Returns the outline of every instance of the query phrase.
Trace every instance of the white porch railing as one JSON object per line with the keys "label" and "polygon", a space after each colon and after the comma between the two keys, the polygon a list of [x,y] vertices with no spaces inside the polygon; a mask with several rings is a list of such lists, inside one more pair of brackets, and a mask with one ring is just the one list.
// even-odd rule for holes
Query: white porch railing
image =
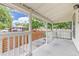
{"label": "white porch railing", "polygon": [[71,39],[73,37],[71,36],[72,32],[71,29],[53,29],[52,31],[48,31],[47,34],[47,36],[48,40],[50,38],[55,39],[53,38],[65,39]]}
{"label": "white porch railing", "polygon": [[[3,55],[8,56],[12,56],[25,55],[23,54],[27,53],[27,45],[26,47],[27,42],[25,41],[27,41],[26,36],[26,34],[29,34],[25,32],[4,32],[6,33],[0,32],[0,46],[1,52],[0,50],[0,55],[5,56]],[[7,48],[3,48],[4,44],[3,42],[4,38],[3,40],[4,37],[8,38],[4,40],[8,40],[4,43],[7,44],[7,46],[6,44]],[[19,42],[16,42],[16,35],[17,37],[17,41]],[[13,38],[11,42],[11,37],[13,37]],[[2,51],[5,50],[6,49],[6,51]],[[17,44],[17,48],[16,46]],[[20,42],[20,40],[21,40],[21,41]],[[12,48],[11,49],[11,47],[12,47]]]}
{"label": "white porch railing", "polygon": [[[27,47],[27,41],[29,40],[27,39],[28,33],[25,32],[5,32],[4,34],[3,32],[0,32],[0,55],[2,55],[2,56],[19,56],[19,55],[26,55],[28,53],[28,49],[27,48],[29,48]],[[48,44],[49,43],[53,41],[53,39],[57,38],[56,39],[71,39],[71,30],[70,29],[53,29],[52,31],[50,30],[50,31],[47,31],[47,34],[46,37],[48,38],[46,39]],[[44,44],[45,43],[45,38],[43,38],[42,39],[40,38],[40,40],[37,39],[37,40],[35,40],[35,42],[33,41],[33,44],[37,45],[38,46],[39,44]],[[8,47],[6,48],[7,50],[6,51],[3,51],[4,50],[3,45],[5,44],[3,42],[4,39],[3,38],[6,36],[7,39],[4,40],[7,40],[7,42],[6,43],[8,44],[6,46]],[[18,41],[18,43],[16,43],[16,36],[19,37],[17,39],[19,39],[17,40]],[[13,37],[13,41],[11,42],[11,37]],[[11,43],[13,45],[11,50]],[[38,42],[41,42],[41,43],[38,43]],[[18,46],[16,47],[16,45]],[[20,36],[22,36],[20,37]],[[22,41],[20,42],[20,41]],[[42,41],[44,41],[42,42]],[[43,40],[44,39],[44,40]],[[33,47],[32,47],[33,48]],[[35,49],[34,49],[35,50]]]}

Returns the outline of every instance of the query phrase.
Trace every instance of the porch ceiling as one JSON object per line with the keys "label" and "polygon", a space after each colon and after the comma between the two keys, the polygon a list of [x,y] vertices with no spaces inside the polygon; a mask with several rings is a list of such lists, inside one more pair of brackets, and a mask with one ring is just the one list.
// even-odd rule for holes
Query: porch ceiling
{"label": "porch ceiling", "polygon": [[38,18],[42,18],[40,19],[45,18],[43,19],[51,22],[57,22],[70,21],[72,20],[73,10],[74,12],[73,6],[76,4],[72,3],[23,3],[25,4],[21,3],[22,4],[1,4],[7,6],[11,8],[17,9],[26,13],[28,12],[26,11],[31,12],[29,9],[30,9],[34,12],[32,13],[37,15],[38,16],[40,17]]}
{"label": "porch ceiling", "polygon": [[73,5],[75,4],[69,3],[26,3],[25,5],[31,8],[42,15],[50,19],[51,21],[56,22],[67,21],[71,21],[72,20],[73,10]]}

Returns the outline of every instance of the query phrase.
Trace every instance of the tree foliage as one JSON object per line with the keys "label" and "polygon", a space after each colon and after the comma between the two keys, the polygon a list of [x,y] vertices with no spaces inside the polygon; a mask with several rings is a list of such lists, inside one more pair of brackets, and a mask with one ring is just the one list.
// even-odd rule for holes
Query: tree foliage
{"label": "tree foliage", "polygon": [[[53,24],[53,28],[62,29],[70,29],[72,24],[72,22],[60,22],[62,23],[49,23],[47,24],[48,28],[48,29],[52,29],[52,24]],[[44,27],[46,25],[41,21],[39,21],[39,19],[35,17],[33,17],[32,20],[32,28],[35,29],[39,29],[40,27]]]}
{"label": "tree foliage", "polygon": [[52,29],[52,24],[50,23],[46,24],[48,25],[48,29]]}
{"label": "tree foliage", "polygon": [[9,10],[5,7],[1,5],[0,6],[0,29],[10,28],[12,24],[12,20]]}
{"label": "tree foliage", "polygon": [[53,28],[62,29],[62,28],[65,29],[70,29],[72,24],[72,22],[64,22],[60,23],[55,23],[53,24]]}
{"label": "tree foliage", "polygon": [[33,17],[32,20],[32,29],[37,29],[44,26],[43,22],[39,21],[39,19],[35,17]]}

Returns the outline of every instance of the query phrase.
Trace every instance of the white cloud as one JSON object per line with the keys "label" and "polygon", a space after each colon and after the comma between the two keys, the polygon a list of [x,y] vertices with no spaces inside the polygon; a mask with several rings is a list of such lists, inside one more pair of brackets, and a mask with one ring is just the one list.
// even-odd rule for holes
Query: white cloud
{"label": "white cloud", "polygon": [[30,22],[28,20],[30,19],[27,17],[21,17],[19,18],[17,19],[19,20],[13,20],[12,24],[13,26],[14,27],[15,27],[17,23],[26,24]]}
{"label": "white cloud", "polygon": [[14,18],[13,14],[11,17]]}
{"label": "white cloud", "polygon": [[17,25],[15,24],[19,22],[17,20],[13,20],[12,25],[14,27]]}
{"label": "white cloud", "polygon": [[23,24],[24,23],[25,24],[30,22],[28,20],[30,19],[27,17],[20,17],[18,20],[18,22]]}

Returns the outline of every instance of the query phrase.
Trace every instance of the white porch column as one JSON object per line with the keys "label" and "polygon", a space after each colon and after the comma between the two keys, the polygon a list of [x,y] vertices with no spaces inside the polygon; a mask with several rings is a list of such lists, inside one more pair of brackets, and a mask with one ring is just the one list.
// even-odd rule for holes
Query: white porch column
{"label": "white porch column", "polygon": [[73,22],[73,30],[72,28],[73,32],[72,35],[72,39],[75,45],[79,52],[79,5],[77,4],[75,5],[74,6],[74,13],[73,17],[74,15]]}
{"label": "white porch column", "polygon": [[45,30],[46,34],[45,32],[46,36],[46,45],[48,42],[47,34],[49,33],[47,33],[48,31],[47,27],[48,28],[47,24],[49,23],[45,22]]}
{"label": "white porch column", "polygon": [[32,13],[30,11],[29,18],[29,27],[28,40],[28,55],[31,56],[32,56]]}
{"label": "white porch column", "polygon": [[53,23],[52,26],[52,41],[54,39],[53,36]]}
{"label": "white porch column", "polygon": [[[75,22],[74,28],[76,28],[72,30],[75,30],[75,38],[79,37],[76,35],[78,35],[79,27],[79,11],[78,13],[79,9],[79,8],[78,8],[74,10],[74,15],[75,13],[73,23]],[[73,35],[74,35],[74,34],[73,33]]]}
{"label": "white porch column", "polygon": [[53,22],[52,24],[52,31],[53,29]]}

